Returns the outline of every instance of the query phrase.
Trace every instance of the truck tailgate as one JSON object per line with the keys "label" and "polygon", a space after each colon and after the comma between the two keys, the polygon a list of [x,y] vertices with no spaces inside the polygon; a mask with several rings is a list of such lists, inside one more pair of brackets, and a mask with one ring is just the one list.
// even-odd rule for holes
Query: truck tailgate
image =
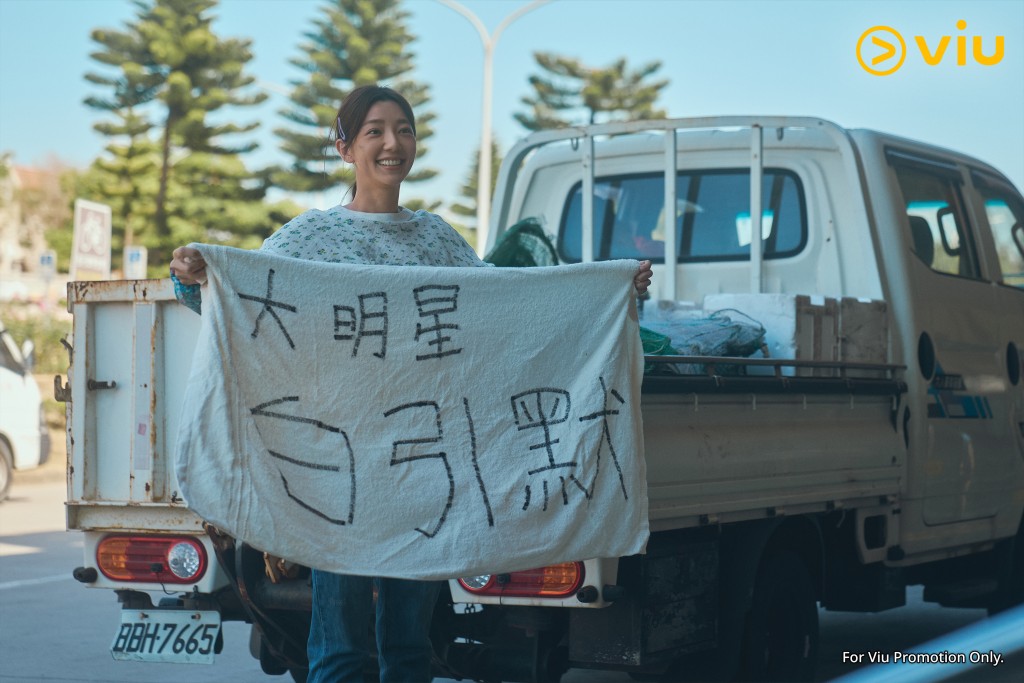
{"label": "truck tailgate", "polygon": [[201,318],[175,301],[171,280],[72,282],[68,289],[68,306],[74,317],[74,346],[69,370],[70,402],[68,409],[68,498],[67,523],[69,529],[154,529],[164,531],[200,531],[202,521],[184,505],[174,474],[173,457],[178,418]]}

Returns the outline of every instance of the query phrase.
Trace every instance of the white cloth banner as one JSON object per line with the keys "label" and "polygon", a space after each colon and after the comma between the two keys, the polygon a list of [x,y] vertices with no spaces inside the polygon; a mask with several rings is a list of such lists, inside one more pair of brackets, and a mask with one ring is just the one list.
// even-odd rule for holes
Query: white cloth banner
{"label": "white cloth banner", "polygon": [[526,569],[561,562],[643,552],[648,536],[648,507],[640,406],[643,361],[632,282],[637,263],[630,261],[530,269],[409,267],[328,264],[202,244],[209,280],[177,444],[177,476],[187,505],[212,524],[255,547],[315,568],[350,574],[434,579]]}

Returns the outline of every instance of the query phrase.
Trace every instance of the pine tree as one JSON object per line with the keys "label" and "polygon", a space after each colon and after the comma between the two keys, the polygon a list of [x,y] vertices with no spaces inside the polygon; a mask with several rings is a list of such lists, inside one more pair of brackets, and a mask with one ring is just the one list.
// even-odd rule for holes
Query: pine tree
{"label": "pine tree", "polygon": [[106,157],[97,161],[85,187],[92,188],[92,198],[112,205],[125,243],[143,243],[151,249],[150,260],[161,262],[173,246],[213,235],[228,243],[251,244],[255,235],[268,235],[279,223],[283,207],[266,207],[262,202],[269,181],[247,169],[239,156],[256,148],[255,142],[235,141],[258,126],[256,122],[240,125],[220,115],[216,124],[209,117],[228,108],[252,106],[266,99],[265,94],[248,89],[256,80],[244,72],[252,55],[249,40],[219,38],[212,29],[214,0],[135,0],[138,15],[121,30],[95,30],[91,36],[101,46],[91,57],[108,69],[85,75],[92,83],[112,89],[109,98],[89,97],[87,105],[113,114],[115,120],[98,123],[95,129],[111,138]]}
{"label": "pine tree", "polygon": [[114,120],[99,121],[93,125],[94,130],[112,139],[105,148],[109,158],[98,157],[93,163],[93,175],[89,178],[102,193],[104,202],[111,205],[114,228],[113,245],[116,254],[119,246],[134,244],[136,232],[147,222],[151,223],[156,191],[157,146],[148,137],[154,125],[143,112],[146,105],[153,101],[162,83],[162,75],[155,70],[144,38],[136,31],[120,33],[97,28],[91,37],[103,48],[90,54],[94,60],[119,69],[112,75],[101,73],[86,73],[85,79],[97,85],[109,87],[112,91],[108,98],[89,96],[84,101],[87,106],[110,113]]}
{"label": "pine tree", "polygon": [[[289,61],[306,74],[306,81],[292,81],[291,106],[280,113],[295,127],[274,129],[281,141],[280,148],[294,160],[290,168],[276,170],[272,176],[274,184],[289,190],[301,192],[316,192],[353,182],[353,173],[341,163],[328,138],[340,102],[355,87],[375,83],[392,87],[408,100],[416,113],[418,160],[427,152],[424,142],[431,134],[430,125],[435,115],[423,109],[429,100],[428,87],[407,78],[412,69],[413,54],[408,47],[414,39],[405,26],[409,13],[399,10],[399,0],[333,0],[313,23],[313,28],[304,34],[305,40],[299,47],[302,55]],[[418,163],[409,180],[423,180],[434,176],[437,172]]]}
{"label": "pine tree", "polygon": [[668,80],[648,81],[661,67],[661,61],[650,62],[633,71],[628,69],[625,57],[604,68],[587,67],[578,60],[549,53],[538,52],[533,55],[539,66],[546,72],[546,76],[533,75],[528,79],[534,91],[533,95],[521,98],[521,102],[529,107],[529,112],[514,114],[514,118],[530,131],[620,120],[631,120],[665,118],[665,111],[653,108],[661,90],[668,85]]}
{"label": "pine tree", "polygon": [[[155,221],[158,235],[171,236],[171,227],[167,209],[172,157],[179,149],[213,155],[231,155],[252,151],[257,145],[251,142],[232,147],[223,144],[223,137],[252,130],[259,126],[256,122],[241,126],[231,123],[211,125],[206,116],[227,105],[246,106],[258,104],[268,97],[262,92],[247,94],[242,91],[256,80],[243,72],[244,66],[252,57],[249,40],[219,38],[212,32],[210,11],[216,4],[216,0],[156,0],[148,7],[139,0],[141,11],[138,31],[146,41],[156,72],[164,78],[157,96],[164,106],[160,155],[161,159],[160,180],[155,210]],[[229,182],[241,182],[245,177],[227,176]],[[211,166],[209,170],[213,176],[218,176],[218,169]],[[195,223],[181,228],[196,228]]]}
{"label": "pine tree", "polygon": [[[478,148],[474,153],[473,162],[465,181],[459,189],[459,196],[464,199],[465,203],[457,202],[449,205],[449,211],[458,216],[475,219],[477,215],[477,193],[480,164],[480,152]],[[499,144],[492,140],[492,153],[490,198],[493,197],[502,160],[502,156]],[[471,243],[475,243],[475,236]],[[475,231],[475,225],[471,230]]]}

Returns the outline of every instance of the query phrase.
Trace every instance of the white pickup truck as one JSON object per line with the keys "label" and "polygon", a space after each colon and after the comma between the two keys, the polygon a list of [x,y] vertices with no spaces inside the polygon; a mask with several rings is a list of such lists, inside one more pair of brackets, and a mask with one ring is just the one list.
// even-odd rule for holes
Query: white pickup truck
{"label": "white pickup truck", "polygon": [[[642,391],[652,536],[645,556],[598,558],[525,572],[452,579],[437,608],[433,634],[438,674],[479,680],[554,681],[569,667],[626,670],[638,678],[804,680],[812,677],[817,643],[817,608],[874,612],[903,605],[907,585],[924,584],[926,601],[999,610],[1024,600],[1024,474],[1024,199],[996,169],[966,155],[875,132],[846,129],[819,119],[743,117],[614,124],[533,134],[509,152],[498,180],[489,246],[506,228],[528,217],[538,220],[564,262],[636,257],[654,260],[655,281],[640,324],[673,322],[729,308],[757,321],[767,330],[763,353],[753,358],[650,356]],[[87,586],[116,591],[124,608],[110,624],[114,656],[145,661],[211,661],[221,645],[218,623],[241,619],[253,625],[250,647],[266,672],[304,680],[310,599],[307,570],[283,565],[203,524],[180,497],[170,457],[191,349],[182,330],[198,330],[199,317],[175,303],[169,281],[71,283],[67,302],[74,318],[72,365],[58,396],[68,402],[68,527],[85,533],[85,561],[74,575]]]}

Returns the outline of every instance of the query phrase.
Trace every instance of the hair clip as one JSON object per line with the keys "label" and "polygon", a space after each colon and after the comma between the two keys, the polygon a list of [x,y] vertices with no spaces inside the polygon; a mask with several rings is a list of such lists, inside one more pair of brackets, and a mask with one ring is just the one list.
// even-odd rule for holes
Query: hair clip
{"label": "hair clip", "polygon": [[340,115],[336,119],[336,126],[338,137],[341,141],[346,141],[346,137],[342,128],[341,122]]}

